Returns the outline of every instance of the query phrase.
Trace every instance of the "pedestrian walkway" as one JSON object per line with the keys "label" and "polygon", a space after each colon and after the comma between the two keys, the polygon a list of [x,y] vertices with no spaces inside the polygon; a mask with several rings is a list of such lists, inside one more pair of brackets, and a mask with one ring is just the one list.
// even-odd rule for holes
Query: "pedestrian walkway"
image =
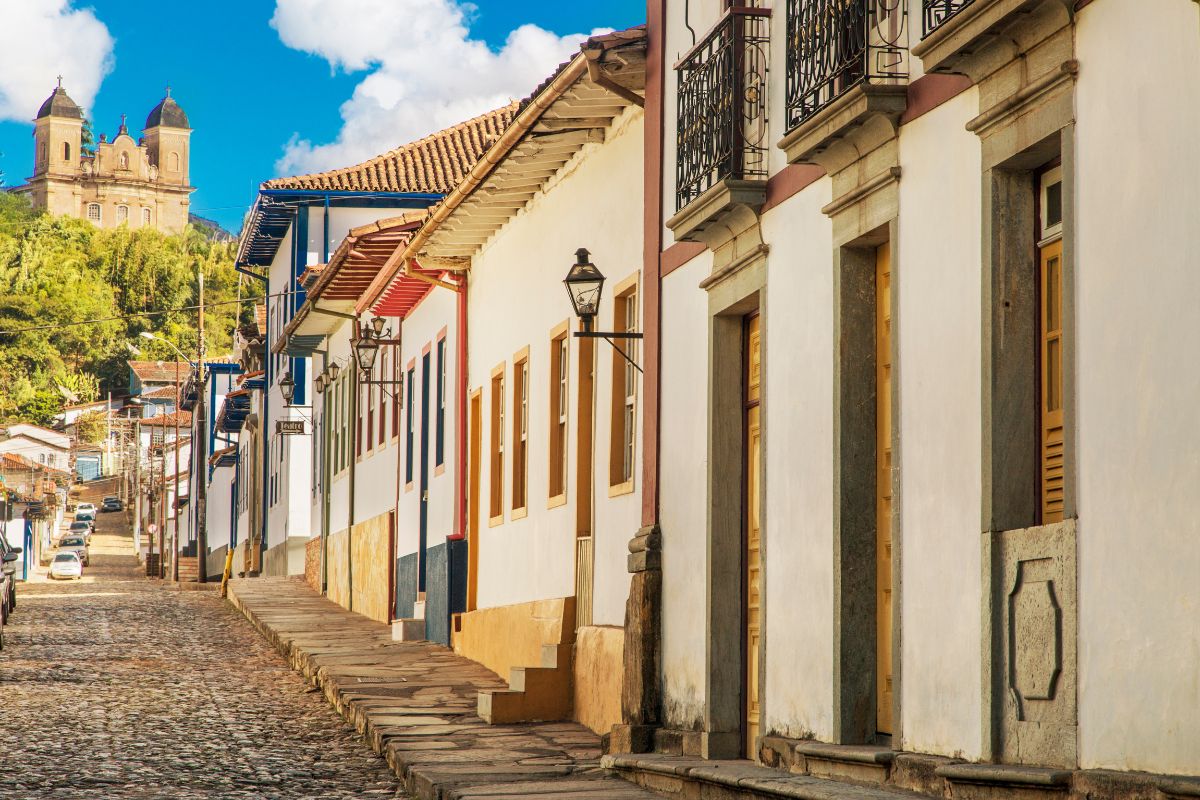
{"label": "pedestrian walkway", "polygon": [[507,688],[505,683],[487,669],[440,646],[423,642],[393,642],[387,626],[346,610],[315,593],[298,578],[257,578],[232,581],[229,598],[310,683],[319,688],[333,705],[389,763],[408,791],[423,800],[510,800],[525,798],[565,800],[646,800],[657,796],[600,769],[600,744],[598,736],[576,723],[486,724],[475,715],[477,691],[486,688]]}
{"label": "pedestrian walkway", "polygon": [[21,584],[0,657],[0,739],[4,760],[0,770],[0,798],[19,800],[132,800],[178,798],[201,800],[407,797],[394,774],[273,651],[241,616],[211,590],[183,591],[143,576],[134,555],[125,514],[100,514],[92,545],[92,562],[81,581]]}

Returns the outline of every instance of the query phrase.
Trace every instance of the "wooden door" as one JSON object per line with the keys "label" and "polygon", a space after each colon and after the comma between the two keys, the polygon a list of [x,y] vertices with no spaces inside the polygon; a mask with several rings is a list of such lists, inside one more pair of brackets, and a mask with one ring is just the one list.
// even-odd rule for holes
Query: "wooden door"
{"label": "wooden door", "polygon": [[877,687],[877,731],[886,734],[892,734],[893,683],[892,666],[893,657],[892,548],[892,352],[890,245],[886,243],[876,249],[876,379],[877,411],[876,420],[877,442],[876,504],[877,630],[876,665]]}
{"label": "wooden door", "polygon": [[595,356],[593,339],[579,338],[577,418],[576,515],[576,544],[574,558],[576,617],[576,627],[592,624],[593,568],[593,554],[594,550],[592,526],[593,482],[593,463],[594,367]]}
{"label": "wooden door", "polygon": [[1040,338],[1041,429],[1040,446],[1041,486],[1041,524],[1062,521],[1064,512],[1063,457],[1064,440],[1062,386],[1062,239],[1040,248]]}
{"label": "wooden door", "polygon": [[482,395],[479,389],[472,394],[470,401],[470,442],[468,520],[468,559],[466,612],[477,610],[477,589],[479,565],[479,541],[480,519],[482,408]]}
{"label": "wooden door", "polygon": [[760,317],[754,314],[746,322],[746,371],[744,379],[745,450],[744,547],[743,560],[744,566],[745,620],[744,643],[745,753],[748,758],[756,758],[756,743],[760,730],[761,705],[759,693],[760,651],[762,612],[762,569],[760,495],[761,481],[760,461],[761,449],[761,348]]}

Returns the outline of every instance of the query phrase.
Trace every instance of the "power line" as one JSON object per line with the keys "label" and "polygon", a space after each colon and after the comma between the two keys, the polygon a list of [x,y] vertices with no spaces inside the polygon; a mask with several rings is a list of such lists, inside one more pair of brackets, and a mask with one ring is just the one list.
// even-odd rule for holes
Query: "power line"
{"label": "power line", "polygon": [[[0,331],[0,336],[12,335],[22,333],[46,330],[53,330],[95,324],[102,322],[123,320],[184,312],[200,309],[199,304],[171,309],[138,312],[122,315],[70,322],[35,326]],[[205,303],[205,308],[245,303],[298,294],[302,291],[295,290],[268,294],[257,298],[244,298],[233,300]]]}

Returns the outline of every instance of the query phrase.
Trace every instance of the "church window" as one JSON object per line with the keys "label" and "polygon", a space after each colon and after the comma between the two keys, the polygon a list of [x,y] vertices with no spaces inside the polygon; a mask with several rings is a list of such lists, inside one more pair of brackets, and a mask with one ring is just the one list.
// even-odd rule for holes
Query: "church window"
{"label": "church window", "polygon": [[128,206],[120,205],[116,209],[116,218],[118,224],[128,222],[129,210]]}
{"label": "church window", "polygon": [[151,225],[151,210],[148,208],[142,208],[142,224],[146,226]]}
{"label": "church window", "polygon": [[71,150],[69,142],[63,142],[63,161],[70,161],[71,157]]}
{"label": "church window", "polygon": [[100,222],[101,218],[101,206],[97,203],[89,203],[87,207],[87,218],[91,221],[96,222]]}
{"label": "church window", "polygon": [[168,157],[168,169],[173,172],[177,172],[179,169],[179,154],[176,152],[171,152]]}
{"label": "church window", "polygon": [[40,149],[39,154],[39,162],[43,164],[47,163],[48,157],[48,143],[43,142]]}

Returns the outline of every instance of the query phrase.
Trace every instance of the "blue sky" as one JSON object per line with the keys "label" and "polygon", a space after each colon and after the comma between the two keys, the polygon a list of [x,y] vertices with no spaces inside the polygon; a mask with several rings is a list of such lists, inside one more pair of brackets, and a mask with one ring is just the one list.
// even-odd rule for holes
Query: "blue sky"
{"label": "blue sky", "polygon": [[568,34],[585,34],[599,28],[624,28],[644,21],[644,0],[595,0],[584,2],[478,0],[470,7],[453,0],[278,0],[211,0],[202,4],[137,0],[21,0],[0,3],[0,51],[9,50],[8,65],[0,55],[0,162],[7,186],[23,183],[32,171],[32,118],[61,71],[67,91],[88,109],[97,133],[114,134],[125,112],[134,136],[168,84],[192,123],[192,210],[236,232],[259,182],[274,176],[350,164],[528,92],[575,44]]}

